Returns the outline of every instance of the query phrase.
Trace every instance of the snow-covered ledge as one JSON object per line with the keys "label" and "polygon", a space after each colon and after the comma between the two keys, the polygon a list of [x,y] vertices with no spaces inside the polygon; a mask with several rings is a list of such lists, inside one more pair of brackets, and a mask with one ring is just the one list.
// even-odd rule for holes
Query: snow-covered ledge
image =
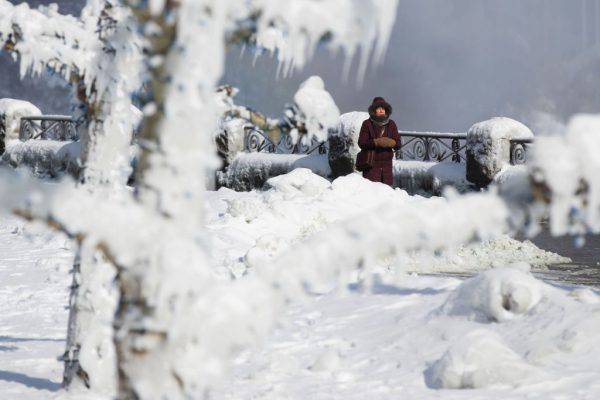
{"label": "snow-covered ledge", "polygon": [[217,181],[219,187],[226,187],[238,191],[249,191],[255,189],[261,189],[269,178],[285,174],[299,168],[305,168],[310,170],[314,173],[323,177],[328,178],[331,174],[326,155],[316,154],[286,154],[264,153],[239,153],[225,172],[221,171],[217,172]]}
{"label": "snow-covered ledge", "polygon": [[506,166],[511,164],[511,141],[518,140],[532,140],[534,136],[531,130],[523,124],[515,120],[504,117],[497,117],[486,121],[480,122],[472,126],[467,133],[467,144],[466,146],[467,164],[466,172],[467,180],[478,187],[485,187],[491,183],[496,175]]}
{"label": "snow-covered ledge", "polygon": [[1,158],[2,161],[14,168],[25,166],[31,169],[32,173],[37,176],[54,178],[59,177],[67,173],[75,177],[79,176],[81,168],[80,158],[81,148],[80,142],[68,141],[42,140],[30,140],[23,142],[19,140],[10,140],[6,142],[6,148],[4,153]]}

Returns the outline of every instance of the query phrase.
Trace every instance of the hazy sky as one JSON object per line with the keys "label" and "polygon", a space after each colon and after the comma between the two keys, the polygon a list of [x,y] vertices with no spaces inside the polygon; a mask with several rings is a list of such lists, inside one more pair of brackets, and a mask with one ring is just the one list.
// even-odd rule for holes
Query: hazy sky
{"label": "hazy sky", "polygon": [[[285,102],[290,101],[299,84],[309,76],[315,74],[321,75],[342,111],[364,110],[374,96],[385,96],[394,107],[394,118],[402,129],[463,131],[476,121],[497,115],[511,116],[537,127],[539,112],[547,112],[561,120],[576,112],[600,112],[600,14],[600,0],[400,0],[397,19],[384,65],[369,68],[363,88],[357,87],[356,74],[352,73],[349,82],[344,82],[340,75],[343,58],[321,49],[307,68],[286,79],[276,77],[276,63],[268,56],[261,57],[253,64],[254,56],[237,48],[229,49],[224,80],[241,88],[237,102],[249,105],[274,117],[279,116]],[[8,96],[33,100],[46,112],[67,112],[66,93],[59,89],[49,90],[43,81],[16,82],[17,69],[3,56],[0,60],[0,97]],[[59,1],[62,9],[78,13],[81,0]],[[49,2],[38,0],[36,4]]]}
{"label": "hazy sky", "polygon": [[240,87],[239,101],[275,115],[280,113],[282,102],[289,101],[300,82],[312,74],[321,75],[342,111],[364,110],[374,96],[382,95],[394,105],[394,117],[401,128],[425,130],[465,130],[476,121],[497,115],[512,116],[533,124],[540,110],[563,118],[577,111],[600,112],[600,64],[598,56],[598,39],[600,35],[596,23],[600,14],[600,1],[590,0],[577,0],[400,0],[397,18],[386,60],[382,66],[370,68],[363,87],[357,88],[355,73],[347,83],[340,76],[342,56],[334,58],[325,51],[318,52],[313,62],[304,70],[285,80],[276,80],[276,64],[268,57],[260,57],[252,68],[253,55],[246,53],[241,59],[239,49],[230,49],[225,80]]}

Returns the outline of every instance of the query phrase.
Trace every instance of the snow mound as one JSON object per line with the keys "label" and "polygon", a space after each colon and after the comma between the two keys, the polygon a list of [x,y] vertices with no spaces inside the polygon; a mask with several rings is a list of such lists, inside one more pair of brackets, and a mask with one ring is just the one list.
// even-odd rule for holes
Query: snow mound
{"label": "snow mound", "polygon": [[285,240],[272,234],[266,234],[257,239],[254,247],[250,248],[244,257],[244,263],[249,268],[258,268],[269,262],[286,247]]}
{"label": "snow mound", "polygon": [[29,116],[37,116],[42,115],[40,109],[31,103],[21,100],[6,98],[0,99],[0,122],[3,118],[5,129],[5,140],[13,140],[19,138],[20,121],[22,117]]}
{"label": "snow mound", "polygon": [[326,179],[313,173],[311,170],[304,168],[298,168],[287,174],[271,178],[266,183],[266,188],[271,188],[287,194],[292,195],[301,192],[306,195],[311,196],[317,195],[330,188],[331,188],[331,183]]}
{"label": "snow mound", "polygon": [[482,388],[497,385],[504,385],[517,386],[535,372],[535,368],[524,361],[518,354],[508,347],[496,333],[486,330],[476,330],[471,332],[452,345],[445,354],[425,371],[425,379],[428,387],[438,389],[467,389]]}
{"label": "snow mound", "polygon": [[469,130],[468,136],[474,135],[481,137],[491,138],[493,140],[503,139],[516,140],[524,140],[533,139],[534,135],[530,128],[519,122],[510,118],[504,117],[496,117],[491,119],[474,124]]}
{"label": "snow mound", "polygon": [[451,315],[462,315],[474,320],[485,322],[491,321],[504,322],[526,313],[538,304],[542,297],[544,288],[543,284],[520,267],[518,268],[499,268],[483,272],[461,284],[442,306],[442,312]]}
{"label": "snow mound", "polygon": [[304,119],[303,121],[310,138],[315,137],[320,141],[326,141],[329,129],[337,126],[339,121],[340,113],[339,109],[330,93],[325,88],[324,80],[318,76],[311,76],[301,85],[294,97],[294,101],[300,110]]}
{"label": "snow mound", "polygon": [[369,198],[379,198],[383,200],[392,200],[397,197],[403,199],[409,198],[407,193],[400,191],[396,191],[389,186],[384,184],[374,183],[362,177],[361,173],[354,173],[349,175],[343,176],[336,179],[332,182],[332,188],[339,200],[345,199],[361,201],[365,204],[368,204]]}
{"label": "snow mound", "polygon": [[237,197],[230,199],[224,199],[228,206],[227,211],[232,217],[239,217],[247,222],[251,222],[257,218],[266,210],[266,206],[260,197],[249,196],[245,197]]}
{"label": "snow mound", "polygon": [[542,267],[552,264],[565,264],[571,262],[571,259],[539,248],[529,240],[521,241],[503,235],[495,239],[471,244],[447,251],[438,256],[427,253],[415,253],[399,260],[398,266],[405,265],[407,270],[415,272],[434,272],[479,271],[492,268],[500,268],[507,265],[513,266],[517,262],[523,262],[534,267]]}

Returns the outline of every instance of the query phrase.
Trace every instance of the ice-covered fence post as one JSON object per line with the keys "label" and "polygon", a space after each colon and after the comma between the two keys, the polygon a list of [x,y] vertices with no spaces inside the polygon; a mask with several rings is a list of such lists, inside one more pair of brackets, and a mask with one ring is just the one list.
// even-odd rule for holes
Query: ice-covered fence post
{"label": "ice-covered fence post", "polygon": [[329,148],[328,160],[334,178],[350,174],[354,171],[356,156],[360,150],[358,146],[358,140],[362,123],[370,116],[365,112],[350,112],[340,116],[340,121],[337,129],[330,131],[328,136]]}
{"label": "ice-covered fence post", "polygon": [[533,139],[533,133],[528,127],[521,123],[512,119],[504,117],[498,117],[475,124],[471,127],[467,133],[467,143],[466,147],[467,163],[467,180],[479,188],[485,187],[491,183],[496,175],[505,165],[509,165],[511,160],[511,140],[529,140]]}

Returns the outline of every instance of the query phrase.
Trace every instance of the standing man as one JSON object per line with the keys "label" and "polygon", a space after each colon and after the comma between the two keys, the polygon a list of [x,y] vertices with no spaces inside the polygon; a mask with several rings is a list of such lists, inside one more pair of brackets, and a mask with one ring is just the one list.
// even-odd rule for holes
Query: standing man
{"label": "standing man", "polygon": [[392,163],[394,156],[394,150],[400,148],[401,140],[397,127],[394,121],[389,118],[392,113],[392,107],[381,97],[375,97],[368,110],[370,118],[364,121],[361,128],[358,144],[363,152],[372,152],[369,162],[368,168],[363,168],[363,177],[374,182],[380,182],[392,186],[393,182],[393,176]]}

